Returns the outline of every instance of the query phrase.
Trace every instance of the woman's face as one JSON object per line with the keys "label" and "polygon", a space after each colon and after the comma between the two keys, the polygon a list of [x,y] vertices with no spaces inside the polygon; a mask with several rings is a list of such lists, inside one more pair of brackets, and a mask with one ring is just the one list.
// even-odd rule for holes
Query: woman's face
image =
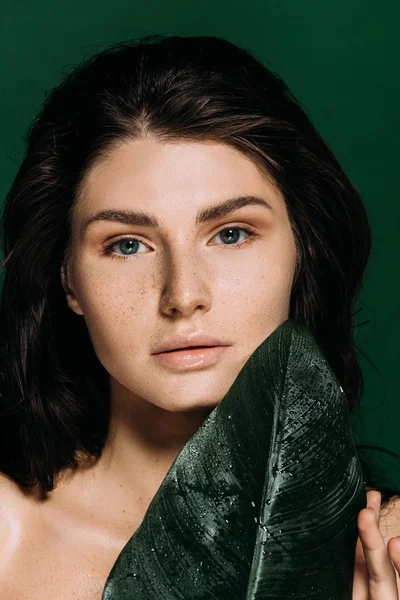
{"label": "woman's face", "polygon": [[[67,281],[62,278],[70,309],[84,317],[97,356],[111,377],[111,391],[135,402],[146,402],[170,411],[183,411],[215,406],[224,397],[253,351],[288,317],[290,295],[296,261],[295,243],[283,198],[252,161],[239,151],[224,143],[177,141],[167,143],[148,138],[124,142],[93,166],[87,175],[72,217],[72,249]],[[156,348],[178,336],[190,337],[200,332],[217,339],[213,342],[226,347],[193,352],[181,351],[155,356]],[[239,197],[235,210],[228,210]],[[226,210],[216,208],[226,203]]]}

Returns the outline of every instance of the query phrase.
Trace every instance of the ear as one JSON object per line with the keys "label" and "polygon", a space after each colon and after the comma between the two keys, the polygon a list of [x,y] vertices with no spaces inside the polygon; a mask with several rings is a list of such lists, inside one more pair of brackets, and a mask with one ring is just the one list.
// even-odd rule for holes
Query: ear
{"label": "ear", "polygon": [[81,309],[79,301],[72,287],[69,283],[67,277],[65,266],[61,266],[60,273],[62,286],[65,292],[68,306],[74,312],[79,315],[83,315],[82,309]]}

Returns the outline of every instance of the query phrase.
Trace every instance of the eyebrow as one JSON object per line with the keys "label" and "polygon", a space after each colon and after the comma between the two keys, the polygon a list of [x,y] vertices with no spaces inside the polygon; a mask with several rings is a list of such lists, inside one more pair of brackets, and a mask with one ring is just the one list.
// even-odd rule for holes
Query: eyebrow
{"label": "eyebrow", "polygon": [[[133,211],[128,209],[118,210],[111,209],[98,212],[88,218],[82,225],[81,234],[83,236],[90,225],[96,222],[103,221],[117,222],[122,224],[135,226],[159,228],[161,224],[154,215],[140,211]],[[245,206],[256,205],[262,206],[272,211],[272,207],[266,200],[256,196],[239,196],[241,197],[231,198],[217,204],[201,209],[196,216],[195,224],[197,225],[215,220],[223,217]]]}

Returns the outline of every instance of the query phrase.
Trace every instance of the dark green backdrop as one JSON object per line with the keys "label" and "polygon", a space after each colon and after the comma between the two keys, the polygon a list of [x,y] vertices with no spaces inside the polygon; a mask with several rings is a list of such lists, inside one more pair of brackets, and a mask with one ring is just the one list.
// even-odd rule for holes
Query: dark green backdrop
{"label": "dark green backdrop", "polygon": [[[206,0],[198,3],[175,0],[112,0],[71,0],[58,4],[49,0],[4,3],[0,11],[1,82],[0,95],[1,136],[0,141],[0,196],[2,200],[10,185],[22,155],[24,133],[40,105],[46,92],[59,81],[61,75],[94,51],[117,41],[134,38],[150,33],[206,35],[218,35],[245,47],[283,76],[300,100],[345,169],[362,193],[372,222],[374,246],[366,283],[361,296],[359,322],[370,320],[369,324],[358,329],[357,342],[379,370],[380,376],[366,360],[362,361],[366,382],[366,390],[360,407],[353,415],[354,431],[363,444],[383,446],[388,451],[400,453],[400,438],[398,431],[400,407],[397,376],[400,372],[400,360],[398,354],[400,330],[399,305],[399,186],[397,181],[400,94],[399,35],[400,3],[396,0],[382,0],[379,4],[368,0]],[[383,486],[400,489],[400,461],[381,451],[374,453],[376,482]]]}

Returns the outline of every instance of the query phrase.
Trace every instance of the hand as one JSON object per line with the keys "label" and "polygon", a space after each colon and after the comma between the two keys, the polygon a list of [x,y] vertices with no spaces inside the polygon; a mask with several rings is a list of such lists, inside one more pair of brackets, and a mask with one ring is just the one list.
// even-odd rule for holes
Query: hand
{"label": "hand", "polygon": [[381,493],[373,490],[367,493],[367,507],[359,512],[358,519],[359,537],[356,548],[355,567],[353,585],[353,600],[399,600],[400,596],[396,581],[396,571],[400,575],[400,537],[394,537],[389,540],[387,547],[379,529]]}

